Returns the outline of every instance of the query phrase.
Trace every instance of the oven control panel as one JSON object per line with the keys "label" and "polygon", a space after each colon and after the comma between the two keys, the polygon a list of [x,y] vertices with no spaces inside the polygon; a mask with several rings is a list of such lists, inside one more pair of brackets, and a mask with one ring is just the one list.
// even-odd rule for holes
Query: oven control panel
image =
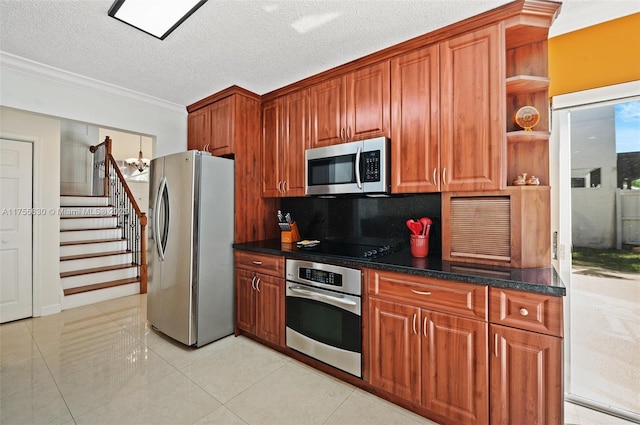
{"label": "oven control panel", "polygon": [[302,260],[287,258],[285,264],[285,275],[287,281],[328,289],[332,291],[359,296],[362,294],[362,275],[360,270],[341,266]]}
{"label": "oven control panel", "polygon": [[342,287],[342,275],[338,273],[321,270],[310,268],[301,267],[298,269],[299,273],[299,278],[309,281],[333,286]]}

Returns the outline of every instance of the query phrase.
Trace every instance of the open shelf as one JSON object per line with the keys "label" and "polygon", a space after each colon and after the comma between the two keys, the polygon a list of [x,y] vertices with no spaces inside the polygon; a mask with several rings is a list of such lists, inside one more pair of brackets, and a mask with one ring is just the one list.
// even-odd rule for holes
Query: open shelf
{"label": "open shelf", "polygon": [[544,131],[532,131],[521,130],[517,131],[511,131],[507,132],[507,141],[510,143],[532,142],[539,141],[548,141],[550,136],[550,132]]}
{"label": "open shelf", "polygon": [[506,91],[508,95],[530,93],[540,91],[547,90],[549,86],[549,78],[536,76],[524,75],[518,75],[506,78]]}

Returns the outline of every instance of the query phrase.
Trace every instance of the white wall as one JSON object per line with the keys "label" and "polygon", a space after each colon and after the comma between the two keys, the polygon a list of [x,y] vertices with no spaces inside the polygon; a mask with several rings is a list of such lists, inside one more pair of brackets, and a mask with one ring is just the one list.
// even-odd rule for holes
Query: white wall
{"label": "white wall", "polygon": [[0,134],[2,138],[32,142],[34,146],[33,189],[33,208],[47,210],[47,215],[33,215],[33,278],[34,316],[44,315],[59,312],[61,308],[62,290],[59,273],[59,218],[56,213],[59,207],[60,186],[59,177],[51,178],[60,175],[60,124],[59,120],[23,112],[0,106]]}
{"label": "white wall", "polygon": [[[101,127],[148,135],[154,139],[153,151],[145,154],[153,157],[186,150],[187,130],[187,114],[185,106],[173,104],[52,68],[0,52],[0,107],[1,117],[0,136],[4,138],[34,141],[34,207],[59,209],[60,181],[60,118]],[[59,217],[46,215],[34,219],[34,316],[56,313],[61,310],[62,289],[59,276]]]}
{"label": "white wall", "polygon": [[154,150],[148,154],[155,157],[186,150],[187,142],[187,112],[185,106],[174,104],[124,89],[41,65],[0,51],[0,105],[22,110],[81,122],[111,129],[147,135],[155,138]]}

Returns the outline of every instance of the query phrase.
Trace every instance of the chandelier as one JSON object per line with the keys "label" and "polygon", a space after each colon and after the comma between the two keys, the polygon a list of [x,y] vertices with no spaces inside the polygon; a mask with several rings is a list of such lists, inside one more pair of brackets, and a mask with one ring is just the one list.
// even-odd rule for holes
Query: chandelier
{"label": "chandelier", "polygon": [[143,157],[142,146],[142,138],[140,135],[140,149],[137,158],[129,158],[124,160],[127,165],[133,166],[140,172],[146,169],[150,164],[150,160]]}

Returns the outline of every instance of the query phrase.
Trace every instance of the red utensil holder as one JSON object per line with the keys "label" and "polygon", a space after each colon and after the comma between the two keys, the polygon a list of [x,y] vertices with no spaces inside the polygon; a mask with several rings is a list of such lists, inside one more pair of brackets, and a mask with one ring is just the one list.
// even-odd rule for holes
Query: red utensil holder
{"label": "red utensil holder", "polygon": [[411,256],[419,258],[423,258],[428,256],[429,240],[429,235],[416,235],[412,234],[410,237],[410,246]]}

